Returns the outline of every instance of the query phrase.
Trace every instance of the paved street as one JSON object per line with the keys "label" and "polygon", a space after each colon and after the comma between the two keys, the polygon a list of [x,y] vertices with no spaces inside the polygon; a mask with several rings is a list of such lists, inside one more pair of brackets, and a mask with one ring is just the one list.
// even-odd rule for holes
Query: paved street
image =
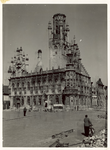
{"label": "paved street", "polygon": [[80,141],[83,139],[84,135],[80,134],[84,132],[83,129],[83,121],[85,114],[89,114],[88,115],[93,124],[97,134],[101,129],[103,129],[105,125],[105,120],[103,119],[97,118],[97,114],[98,115],[106,113],[102,111],[81,111],[61,112],[55,112],[57,113],[51,112],[28,112],[26,117],[23,116],[23,112],[21,111],[4,111],[3,114],[3,146],[6,147],[48,147],[50,143],[46,143],[42,141],[49,140],[53,134],[56,134],[67,130],[74,129],[75,131],[66,139],[65,140],[72,144],[78,143],[78,141]]}

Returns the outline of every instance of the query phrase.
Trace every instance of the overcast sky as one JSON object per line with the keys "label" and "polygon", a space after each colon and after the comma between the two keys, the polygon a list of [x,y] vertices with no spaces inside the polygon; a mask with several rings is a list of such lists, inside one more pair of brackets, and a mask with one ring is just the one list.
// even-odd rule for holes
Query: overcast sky
{"label": "overcast sky", "polygon": [[91,77],[93,82],[97,81],[101,77],[103,84],[107,85],[107,5],[99,4],[88,4],[90,5],[84,4],[78,4],[80,5],[72,4],[62,4],[54,5],[56,4],[51,5],[29,4],[13,4],[15,5],[9,4],[5,4],[3,7],[3,61],[4,69],[3,67],[4,77],[4,84],[8,84],[8,80],[9,76],[7,72],[10,64],[11,58],[14,54],[14,52],[17,48],[22,46],[23,50],[29,55],[29,71],[33,71],[37,62],[36,58],[35,53],[38,49],[41,49],[43,53],[43,65],[44,69],[48,67],[49,63],[48,34],[48,22],[52,20],[53,15],[57,13],[64,13],[66,16],[66,20],[70,27],[70,43],[72,39],[73,41],[74,34],[80,50],[83,65],[84,65],[87,71]]}

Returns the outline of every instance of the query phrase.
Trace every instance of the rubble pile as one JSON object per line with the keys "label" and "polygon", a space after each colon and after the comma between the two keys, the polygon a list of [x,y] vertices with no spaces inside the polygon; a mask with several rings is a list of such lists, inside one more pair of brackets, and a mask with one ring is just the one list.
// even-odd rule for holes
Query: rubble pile
{"label": "rubble pile", "polygon": [[69,147],[69,143],[65,143],[61,141],[58,139],[53,143],[53,144],[48,147]]}
{"label": "rubble pile", "polygon": [[67,137],[67,136],[75,131],[74,129],[69,129],[71,130],[64,131],[60,133],[53,135],[52,134],[52,139],[56,138],[60,138]]}
{"label": "rubble pile", "polygon": [[105,115],[97,115],[98,118],[107,119],[107,116]]}
{"label": "rubble pile", "polygon": [[98,133],[100,134],[90,137],[88,137],[84,138],[80,147],[107,147],[107,140],[106,136],[107,138],[106,131],[105,129],[102,130]]}

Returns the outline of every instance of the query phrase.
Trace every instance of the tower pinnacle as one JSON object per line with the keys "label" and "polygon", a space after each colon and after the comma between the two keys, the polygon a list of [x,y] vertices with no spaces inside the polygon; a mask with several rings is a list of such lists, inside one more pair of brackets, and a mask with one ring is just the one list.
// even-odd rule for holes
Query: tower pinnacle
{"label": "tower pinnacle", "polygon": [[76,40],[75,39],[75,34],[73,40],[74,38],[74,45]]}

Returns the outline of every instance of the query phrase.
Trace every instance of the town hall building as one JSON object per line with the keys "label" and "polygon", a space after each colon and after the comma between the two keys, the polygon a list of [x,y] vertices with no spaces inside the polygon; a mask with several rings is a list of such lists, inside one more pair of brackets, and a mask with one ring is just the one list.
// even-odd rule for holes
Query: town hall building
{"label": "town hall building", "polygon": [[79,106],[91,107],[92,99],[92,95],[91,78],[88,73],[81,61],[80,50],[74,36],[74,40],[73,42],[69,42],[69,33],[70,31],[69,26],[66,22],[66,16],[63,14],[55,14],[53,17],[53,23],[49,22],[48,25],[48,47],[47,51],[49,51],[49,69],[43,70],[42,64],[42,60],[43,50],[38,49],[38,62],[35,68],[34,72],[28,73],[26,67],[27,69],[28,56],[24,54],[24,53],[21,46],[19,49],[18,47],[16,51],[17,55],[12,58],[11,63],[12,65],[10,66],[8,71],[11,75],[9,81],[9,87],[10,93],[9,91],[10,103],[10,107],[19,107],[29,105],[33,106],[37,106],[39,105],[43,106],[45,101],[49,101],[53,104],[62,104],[67,105],[71,107],[75,106]]}

